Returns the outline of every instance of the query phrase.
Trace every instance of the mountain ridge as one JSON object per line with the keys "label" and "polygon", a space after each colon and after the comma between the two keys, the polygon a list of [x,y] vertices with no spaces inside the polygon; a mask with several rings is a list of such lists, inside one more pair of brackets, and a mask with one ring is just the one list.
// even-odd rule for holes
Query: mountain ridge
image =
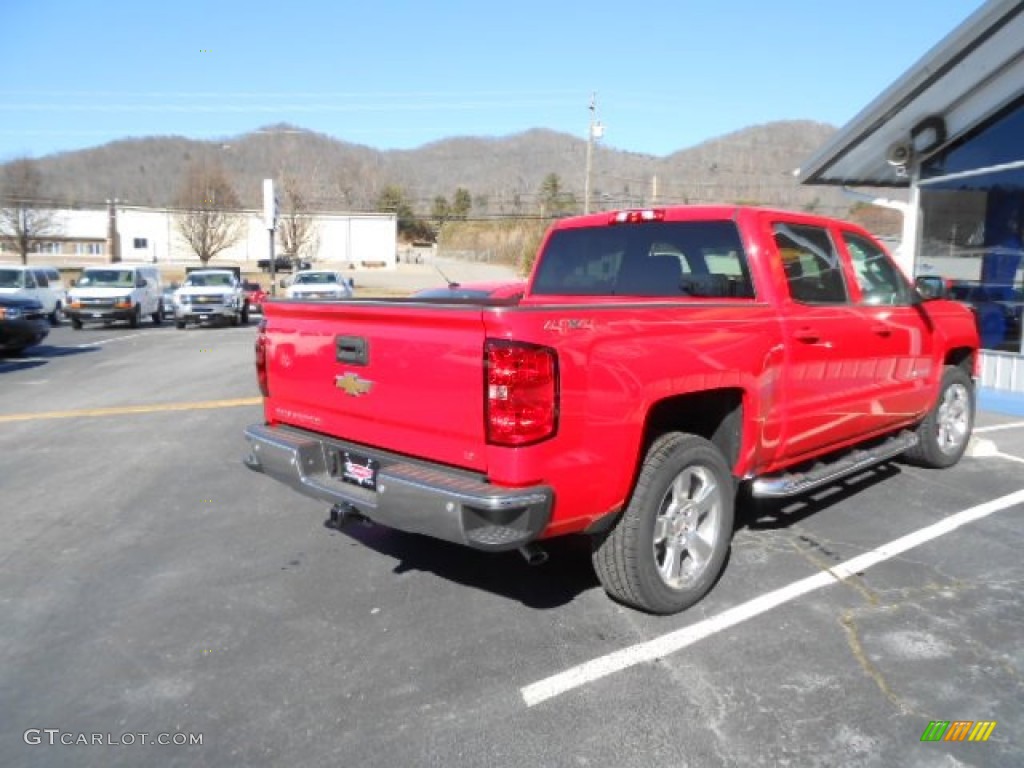
{"label": "mountain ridge", "polygon": [[[48,198],[70,205],[94,205],[115,198],[126,204],[163,207],[174,203],[187,167],[194,161],[221,165],[230,177],[245,207],[261,206],[262,179],[290,176],[302,182],[311,207],[320,210],[375,210],[380,193],[387,187],[401,187],[415,213],[427,216],[436,197],[452,198],[458,188],[468,190],[473,198],[472,216],[513,216],[537,211],[545,177],[556,174],[562,191],[581,205],[585,180],[587,140],[541,127],[505,136],[457,136],[440,139],[412,149],[379,150],[367,145],[351,143],[289,124],[276,124],[214,142],[175,136],[131,137],[88,148],[61,152],[36,159]],[[840,214],[850,209],[852,202],[837,189],[799,185],[791,173],[837,130],[832,125],[806,120],[785,120],[745,127],[663,156],[616,149],[594,141],[591,174],[592,208],[630,207],[658,203],[744,202]]]}

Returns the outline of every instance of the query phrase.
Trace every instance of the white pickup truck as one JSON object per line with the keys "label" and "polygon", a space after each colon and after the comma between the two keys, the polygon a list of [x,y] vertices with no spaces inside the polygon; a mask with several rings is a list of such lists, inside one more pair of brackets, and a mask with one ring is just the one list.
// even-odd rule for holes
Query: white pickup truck
{"label": "white pickup truck", "polygon": [[202,323],[224,320],[235,326],[248,324],[249,306],[243,289],[239,268],[196,268],[188,270],[184,281],[173,297],[175,321],[177,329],[185,329],[188,323]]}

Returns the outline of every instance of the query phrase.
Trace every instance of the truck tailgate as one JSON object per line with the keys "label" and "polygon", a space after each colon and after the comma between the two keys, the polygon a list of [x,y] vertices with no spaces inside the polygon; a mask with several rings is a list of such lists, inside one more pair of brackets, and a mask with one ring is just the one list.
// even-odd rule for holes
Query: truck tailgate
{"label": "truck tailgate", "polygon": [[267,423],[284,423],[409,456],[429,456],[432,460],[478,471],[486,471],[484,444],[484,325],[480,306],[425,306],[413,302],[358,301],[344,302],[269,302],[265,308],[266,358],[269,394],[264,403]]}

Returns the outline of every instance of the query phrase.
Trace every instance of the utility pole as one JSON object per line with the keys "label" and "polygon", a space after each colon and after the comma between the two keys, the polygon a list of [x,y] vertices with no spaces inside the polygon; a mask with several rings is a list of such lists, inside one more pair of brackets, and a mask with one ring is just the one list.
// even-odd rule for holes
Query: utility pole
{"label": "utility pole", "polygon": [[591,183],[592,160],[594,139],[600,138],[603,134],[603,127],[600,122],[596,118],[596,93],[592,93],[591,101],[589,106],[590,116],[586,153],[583,214],[590,213]]}
{"label": "utility pole", "polygon": [[273,179],[264,179],[263,184],[264,221],[269,236],[269,246],[268,250],[270,277],[270,296],[276,296],[276,273],[275,234],[279,212],[279,201],[275,193]]}
{"label": "utility pole", "polygon": [[108,217],[107,238],[109,245],[109,258],[111,263],[121,262],[121,253],[117,221],[117,206],[120,201],[116,198],[106,200],[108,207]]}

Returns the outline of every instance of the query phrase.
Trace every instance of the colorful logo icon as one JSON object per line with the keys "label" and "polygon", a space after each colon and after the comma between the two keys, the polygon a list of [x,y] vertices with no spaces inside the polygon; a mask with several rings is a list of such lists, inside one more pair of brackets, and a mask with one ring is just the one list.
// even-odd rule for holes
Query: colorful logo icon
{"label": "colorful logo icon", "polygon": [[953,742],[972,741],[981,742],[988,741],[998,721],[931,721],[922,734],[920,741],[925,742],[946,741]]}

